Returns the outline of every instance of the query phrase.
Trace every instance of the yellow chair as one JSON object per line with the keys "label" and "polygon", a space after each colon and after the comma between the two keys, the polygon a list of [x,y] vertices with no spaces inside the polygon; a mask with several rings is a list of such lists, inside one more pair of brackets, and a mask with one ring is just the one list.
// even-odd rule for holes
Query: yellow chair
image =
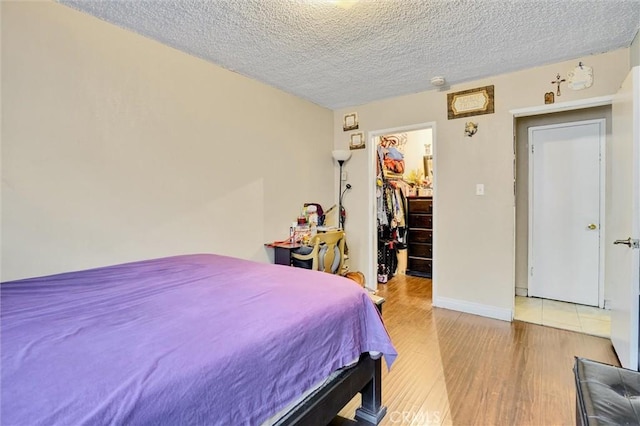
{"label": "yellow chair", "polygon": [[292,261],[294,266],[304,267],[329,273],[336,274],[341,274],[343,269],[344,261],[345,233],[343,230],[336,230],[316,234],[311,240],[309,245],[291,252]]}

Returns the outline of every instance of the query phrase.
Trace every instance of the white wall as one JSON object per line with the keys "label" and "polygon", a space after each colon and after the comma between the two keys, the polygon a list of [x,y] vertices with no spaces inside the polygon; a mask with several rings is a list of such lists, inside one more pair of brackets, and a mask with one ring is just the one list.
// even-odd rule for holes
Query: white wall
{"label": "white wall", "polygon": [[[555,89],[550,83],[558,72],[565,74],[581,61],[594,68],[594,85],[587,90],[573,91],[564,86],[558,102],[614,94],[629,71],[629,48],[488,78],[454,86],[446,92],[433,90],[371,103],[334,112],[334,141],[336,148],[344,148],[341,125],[344,113],[358,112],[361,131],[368,132],[430,122],[436,122],[434,134],[435,178],[435,225],[434,281],[437,288],[434,304],[447,301],[491,315],[507,317],[512,310],[514,290],[514,131],[511,110],[544,104],[544,93]],[[362,150],[354,153],[347,166],[354,188],[345,204],[350,214],[349,239],[352,268],[369,272],[368,234],[374,230],[368,228],[368,151]],[[489,85],[495,85],[495,113],[472,117],[479,125],[477,134],[470,138],[464,136],[465,118],[448,120],[446,93]],[[485,184],[485,196],[475,196],[476,183]]]}
{"label": "white wall", "polygon": [[139,259],[194,252],[214,252],[267,262],[272,255],[262,244],[288,236],[288,227],[305,201],[330,205],[335,197],[333,183],[336,174],[331,156],[331,111],[53,2],[2,2],[2,281]]}

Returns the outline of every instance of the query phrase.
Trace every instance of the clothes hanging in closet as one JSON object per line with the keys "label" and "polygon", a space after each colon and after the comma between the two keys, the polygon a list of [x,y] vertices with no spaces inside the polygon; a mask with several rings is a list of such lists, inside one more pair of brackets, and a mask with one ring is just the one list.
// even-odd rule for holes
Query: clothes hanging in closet
{"label": "clothes hanging in closet", "polygon": [[388,179],[384,176],[382,168],[382,151],[378,149],[376,198],[377,202],[378,253],[378,282],[385,283],[394,276],[397,265],[397,250],[404,247],[406,235],[406,200],[402,188],[402,180]]}

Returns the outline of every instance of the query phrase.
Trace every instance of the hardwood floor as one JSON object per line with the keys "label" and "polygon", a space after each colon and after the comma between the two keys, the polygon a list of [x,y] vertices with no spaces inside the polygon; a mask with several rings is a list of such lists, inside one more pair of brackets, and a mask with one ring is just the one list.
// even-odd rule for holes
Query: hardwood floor
{"label": "hardwood floor", "polygon": [[[388,410],[382,425],[575,425],[575,389],[572,369],[575,355],[612,364],[619,365],[610,341],[603,338],[517,321],[511,323],[433,307],[431,303],[431,280],[407,276],[397,276],[387,284],[379,286],[379,295],[386,298],[382,317],[400,356],[389,373],[383,363],[383,401]],[[357,396],[341,412],[331,425],[356,425],[353,416],[360,402]]]}

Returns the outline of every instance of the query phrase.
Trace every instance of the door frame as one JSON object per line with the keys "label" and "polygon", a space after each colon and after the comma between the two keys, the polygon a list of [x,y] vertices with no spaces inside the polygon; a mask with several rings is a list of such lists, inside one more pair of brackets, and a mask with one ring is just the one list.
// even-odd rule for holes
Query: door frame
{"label": "door frame", "polygon": [[[617,160],[620,153],[615,149],[628,143],[631,152],[624,155],[630,155],[630,181],[628,187],[623,187],[624,191],[622,197],[629,198],[630,206],[621,206],[617,203],[621,194],[616,192],[621,188],[616,186],[616,173],[612,173],[610,185],[612,189],[609,220],[610,237],[607,246],[609,250],[607,277],[611,294],[611,340],[622,367],[638,371],[639,329],[640,251],[636,248],[625,248],[621,246],[614,248],[615,240],[627,238],[636,239],[640,238],[640,124],[638,120],[640,113],[640,66],[635,66],[630,70],[615,96],[615,100],[612,109],[612,144],[610,153],[614,155],[613,160]],[[630,229],[618,230],[615,214],[626,207],[630,207]],[[623,252],[629,257],[629,264],[617,265],[616,261]],[[616,273],[621,266],[630,270],[622,278]]]}
{"label": "door frame", "polygon": [[369,275],[376,284],[374,288],[377,289],[377,247],[378,241],[376,229],[377,225],[376,198],[376,163],[377,147],[375,141],[379,136],[390,134],[428,129],[432,129],[433,180],[432,184],[433,190],[433,232],[432,230],[433,240],[432,283],[432,294],[434,299],[437,294],[437,283],[436,279],[437,275],[437,262],[435,262],[437,254],[437,200],[437,142],[436,121],[427,122],[404,126],[368,131],[366,153],[368,160],[368,209],[369,213],[367,222],[369,231],[367,240],[368,250],[368,259]]}
{"label": "door frame", "polygon": [[530,151],[533,142],[531,138],[534,129],[543,130],[565,127],[576,125],[599,124],[599,183],[600,187],[599,196],[599,221],[598,225],[599,229],[598,250],[599,255],[598,264],[598,307],[604,308],[604,279],[605,243],[605,227],[606,173],[606,119],[591,119],[589,120],[570,121],[563,123],[529,127],[528,134],[527,148],[529,165],[528,188],[528,201],[529,205],[528,214],[528,281],[528,289],[531,290],[533,282],[533,278],[530,273],[533,263],[533,242],[534,238],[533,231],[533,195],[534,169],[533,158]]}
{"label": "door frame", "polygon": [[[516,214],[516,169],[515,165],[517,161],[516,157],[517,129],[517,122],[516,118],[528,117],[559,112],[576,110],[608,105],[612,105],[614,97],[612,94],[598,97],[588,98],[551,104],[538,105],[512,109],[508,111],[512,115],[513,121],[512,129],[513,139],[513,178],[514,182],[513,205],[513,219],[515,224]],[[514,255],[513,260],[515,265],[516,241],[516,233],[514,229],[512,243],[512,247]],[[513,294],[515,297],[516,276],[515,267],[512,279],[512,283],[514,290]],[[515,312],[515,298],[513,296],[512,313]]]}

